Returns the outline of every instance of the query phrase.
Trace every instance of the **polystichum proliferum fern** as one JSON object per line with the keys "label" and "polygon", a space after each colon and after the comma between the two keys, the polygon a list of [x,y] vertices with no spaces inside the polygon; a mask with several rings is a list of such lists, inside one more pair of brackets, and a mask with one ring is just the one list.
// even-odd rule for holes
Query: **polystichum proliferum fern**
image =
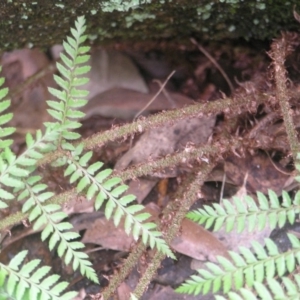
{"label": "polystichum proliferum fern", "polygon": [[[299,299],[300,291],[300,286],[299,277],[295,275],[296,285],[290,279],[283,277],[287,272],[292,273],[300,262],[300,242],[297,237],[289,234],[289,238],[293,248],[283,253],[279,253],[278,249],[274,242],[270,239],[265,240],[265,248],[257,242],[252,242],[252,250],[248,249],[244,247],[240,247],[240,253],[229,251],[231,260],[221,257],[217,258],[219,264],[211,263],[206,263],[207,268],[198,270],[199,275],[194,275],[176,290],[180,293],[197,294],[205,294],[211,291],[215,293],[221,290],[223,293],[228,294],[226,298],[217,295],[215,299],[257,299],[257,295],[265,299]],[[248,224],[248,230],[251,231],[257,228],[261,230],[268,224],[273,230],[276,226],[283,227],[288,220],[290,224],[293,224],[300,209],[300,193],[298,190],[293,201],[287,192],[283,191],[281,204],[275,192],[269,190],[269,199],[261,193],[257,192],[258,206],[251,196],[244,197],[243,199],[235,198],[233,204],[228,200],[223,200],[223,205],[213,203],[213,207],[206,206],[202,209],[190,212],[187,216],[200,224],[205,224],[206,228],[213,227],[214,232],[219,230],[224,224],[227,232],[233,230],[235,225],[238,232],[246,230],[245,224]],[[273,277],[280,276],[284,287]],[[267,279],[267,287],[262,283]],[[253,291],[243,288],[245,285]],[[239,293],[231,291],[234,289],[239,291]],[[285,297],[277,298],[278,294]]]}
{"label": "polystichum proliferum fern", "polygon": [[[79,234],[71,231],[73,226],[67,221],[63,221],[67,216],[62,210],[60,205],[51,203],[51,199],[54,195],[43,181],[41,176],[36,174],[38,161],[48,153],[58,149],[63,150],[63,155],[56,160],[53,165],[65,168],[64,176],[70,176],[70,184],[77,182],[76,186],[78,193],[84,193],[89,201],[95,197],[95,210],[105,205],[105,214],[108,219],[112,218],[116,226],[120,223],[121,217],[125,218],[124,226],[127,233],[132,234],[136,240],[140,237],[144,244],[157,249],[167,255],[174,258],[173,254],[163,239],[161,234],[156,228],[156,224],[147,222],[150,214],[143,212],[143,205],[133,204],[136,196],[130,195],[122,196],[128,187],[121,183],[121,179],[109,177],[112,171],[108,169],[100,170],[104,164],[100,162],[88,164],[93,152],[84,153],[84,144],[79,142],[73,143],[80,138],[80,134],[72,131],[82,126],[78,120],[85,115],[79,110],[88,101],[84,99],[89,92],[78,88],[88,82],[88,78],[81,76],[88,72],[91,67],[84,65],[89,59],[89,47],[82,45],[87,37],[84,33],[86,28],[84,17],[79,17],[75,23],[75,28],[71,28],[71,34],[63,44],[65,52],[60,55],[61,61],[56,64],[61,76],[55,75],[54,78],[60,89],[49,88],[50,93],[57,99],[47,101],[49,114],[53,117],[55,121],[45,123],[45,131],[38,130],[35,136],[27,133],[26,140],[27,149],[18,157],[14,154],[10,148],[12,141],[4,138],[14,132],[15,128],[1,127],[0,136],[0,208],[6,208],[11,200],[16,199],[23,202],[22,211],[28,213],[28,218],[35,230],[42,229],[41,237],[44,242],[48,238],[49,250],[56,249],[59,256],[63,258],[66,264],[72,263],[74,271],[78,269],[82,275],[98,284],[98,279],[87,254],[82,251],[84,244],[78,241]],[[40,260],[31,261],[19,267],[24,261],[27,252],[22,251],[6,266],[0,263],[0,299],[7,299],[8,296],[17,299],[71,299],[75,296],[73,292],[63,293],[68,283],[57,283],[59,275],[48,275],[50,267],[38,267]],[[10,106],[10,100],[4,100],[9,90],[3,87],[0,91],[0,113]],[[13,114],[9,113],[0,116],[0,126],[4,125],[11,120]],[[4,79],[0,78],[0,86],[4,84]]]}

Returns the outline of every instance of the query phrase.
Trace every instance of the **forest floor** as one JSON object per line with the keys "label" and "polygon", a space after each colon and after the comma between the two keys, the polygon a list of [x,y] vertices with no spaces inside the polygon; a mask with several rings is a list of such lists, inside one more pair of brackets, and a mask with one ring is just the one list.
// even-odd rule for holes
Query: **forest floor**
{"label": "forest floor", "polygon": [[[164,41],[114,45],[109,48],[92,50],[92,83],[89,87],[93,94],[85,111],[87,115],[82,121],[83,125],[79,131],[84,138],[94,134],[164,110],[174,109],[195,103],[207,103],[227,98],[241,97],[245,95],[256,98],[261,92],[274,97],[275,84],[273,78],[272,60],[268,55],[271,42],[252,41],[247,42],[240,40],[204,43],[196,45],[192,40],[189,46]],[[257,190],[266,194],[270,188],[279,195],[284,188],[292,195],[295,191],[294,168],[281,116],[277,109],[268,103],[259,105],[250,111],[243,111],[239,114],[224,112],[170,125],[165,128],[151,129],[151,133],[130,137],[122,141],[108,143],[105,147],[95,148],[93,161],[101,160],[107,166],[119,170],[200,144],[209,144],[214,137],[232,136],[237,139],[254,139],[260,143],[248,143],[249,147],[225,153],[216,159],[216,165],[199,192],[199,198],[192,208],[198,208],[246,192],[254,197]],[[89,299],[89,294],[95,295],[109,283],[111,277],[119,270],[133,245],[133,239],[127,236],[122,229],[114,227],[113,222],[105,219],[103,211],[94,212],[91,203],[85,201],[84,197],[79,197],[72,203],[68,203],[64,209],[69,215],[70,221],[81,235],[100,280],[101,286],[91,284],[76,271],[74,275],[71,268],[62,264],[55,251],[49,251],[46,243],[41,242],[39,233],[34,233],[30,225],[25,222],[11,229],[2,243],[0,258],[1,262],[8,262],[15,253],[23,249],[29,249],[29,258],[41,258],[44,264],[52,266],[54,272],[62,275],[62,279],[70,282],[70,289],[80,291],[78,299]],[[192,223],[186,223],[179,238],[172,246],[176,251],[178,260],[165,259],[142,299],[212,299],[212,295],[205,297],[175,294],[173,290],[205,263],[226,250],[236,250],[240,246],[249,246],[249,240],[263,241],[268,236],[281,240],[287,229],[272,231],[268,228],[261,232],[239,234],[235,232],[214,234]],[[13,148],[16,153],[21,153],[24,148],[24,132],[33,132],[48,120],[45,104],[48,96],[45,86],[53,85],[49,73],[35,84],[17,91],[18,87],[30,76],[54,63],[58,50],[53,48],[46,54],[37,50],[18,50],[2,56],[3,74],[6,78],[6,83],[15,93],[13,99],[14,120],[12,124],[18,128]],[[188,162],[173,170],[169,170],[127,182],[139,202],[160,214],[161,210],[169,203],[183,180],[198,167],[196,162]],[[300,83],[300,50],[299,46],[287,59],[286,64],[289,79],[288,86],[293,92],[291,101],[294,112],[299,111]],[[142,260],[118,289],[114,299],[125,300],[136,284],[144,267]],[[53,190],[60,191],[71,187],[60,170],[49,168],[41,170]],[[5,210],[0,214],[2,218],[17,211],[21,204],[16,204],[13,208]],[[165,87],[159,96],[155,98],[155,94],[165,82]],[[300,226],[296,223],[287,230],[297,231]],[[109,74],[109,82],[103,77],[103,73]],[[174,69],[173,77],[165,81]],[[152,100],[151,105],[144,109],[145,105]],[[294,126],[300,126],[299,120]],[[200,243],[205,239],[208,243]]]}

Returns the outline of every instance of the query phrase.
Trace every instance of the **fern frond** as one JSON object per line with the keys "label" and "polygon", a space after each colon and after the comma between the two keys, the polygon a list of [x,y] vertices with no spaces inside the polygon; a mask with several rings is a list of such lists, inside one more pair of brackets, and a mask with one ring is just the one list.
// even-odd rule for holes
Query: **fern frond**
{"label": "fern frond", "polygon": [[[15,198],[15,193],[24,189],[25,185],[24,180],[35,170],[36,166],[37,160],[43,157],[44,153],[50,152],[56,149],[53,142],[57,140],[60,131],[47,129],[44,136],[39,129],[36,133],[36,139],[34,140],[31,134],[27,134],[26,139],[27,148],[18,158],[7,146],[0,155],[0,208],[4,208],[8,205],[1,200],[11,200]],[[14,194],[9,189],[14,188]]]}
{"label": "fern frond", "polygon": [[288,193],[284,191],[282,193],[283,200],[281,204],[277,196],[274,191],[270,190],[268,192],[269,200],[263,193],[257,192],[258,202],[258,206],[254,199],[249,196],[247,196],[242,200],[234,196],[234,202],[232,203],[228,200],[223,200],[223,206],[214,202],[213,207],[204,205],[204,208],[187,213],[188,218],[200,224],[204,224],[207,229],[214,225],[213,230],[217,232],[225,223],[227,232],[233,230],[235,226],[238,232],[244,231],[247,223],[248,225],[248,230],[251,231],[257,228],[261,230],[268,224],[272,230],[277,226],[281,228],[287,221],[291,224],[295,223],[295,218],[300,210],[300,192],[298,191],[292,201]]}
{"label": "fern frond", "polygon": [[196,271],[201,275],[194,275],[175,291],[181,293],[194,294],[196,295],[200,293],[205,294],[211,290],[215,293],[222,289],[225,294],[234,288],[238,290],[245,286],[252,287],[255,282],[261,283],[266,278],[272,278],[276,275],[283,276],[287,271],[291,273],[296,268],[296,261],[299,265],[300,259],[300,242],[294,235],[288,234],[289,238],[292,244],[293,248],[284,253],[279,253],[277,246],[271,239],[265,239],[266,249],[257,242],[252,242],[253,252],[244,247],[240,247],[240,253],[233,252],[229,252],[231,257],[231,261],[223,257],[217,257],[219,265],[211,262],[205,264],[207,268]]}
{"label": "fern frond", "polygon": [[[83,33],[85,29],[85,21],[83,17],[79,17],[75,23],[75,29],[71,29],[73,37],[68,37],[64,46],[69,58],[62,53],[62,61],[66,64],[67,68],[60,64],[57,66],[61,73],[67,80],[55,75],[55,80],[60,87],[62,87],[63,91],[49,88],[49,91],[61,101],[48,101],[48,105],[50,106],[49,113],[61,122],[46,123],[46,131],[44,136],[41,131],[37,131],[35,140],[31,134],[26,135],[27,150],[17,158],[7,146],[0,155],[0,168],[1,198],[9,200],[14,198],[13,194],[6,190],[5,187],[9,188],[14,187],[16,192],[20,192],[18,200],[26,199],[22,209],[24,213],[29,211],[29,220],[34,222],[33,229],[37,230],[41,227],[46,226],[42,232],[42,241],[49,237],[49,247],[51,250],[58,244],[58,253],[60,257],[63,256],[67,265],[72,259],[74,271],[79,268],[82,275],[86,276],[95,282],[99,282],[97,276],[88,259],[88,255],[78,250],[83,248],[84,244],[72,240],[80,236],[76,233],[68,231],[73,227],[68,222],[58,223],[67,216],[61,210],[60,205],[45,205],[44,202],[54,194],[47,192],[47,185],[39,183],[40,177],[30,177],[30,175],[36,168],[37,160],[43,157],[45,153],[55,150],[59,139],[68,140],[81,136],[68,130],[80,127],[80,123],[74,121],[73,119],[82,117],[82,113],[72,110],[83,106],[86,101],[78,98],[87,96],[87,92],[78,90],[77,87],[87,82],[87,79],[78,76],[89,71],[89,67],[80,67],[79,65],[86,62],[90,57],[84,54],[90,49],[79,45],[85,41],[86,37]],[[5,207],[6,204],[0,200],[0,207]],[[66,148],[71,147],[66,142]]]}
{"label": "fern frond", "polygon": [[[12,134],[17,129],[10,127],[1,127],[6,124],[13,118],[13,114],[11,113],[7,113],[0,116],[0,149],[3,149],[9,147],[13,142],[13,140],[9,139],[2,139]],[[6,88],[2,87],[5,81],[5,80],[2,76],[0,79],[0,113],[2,113],[11,106],[11,101],[7,99],[3,99],[8,95],[8,88]],[[2,67],[0,65],[0,73],[1,71]]]}
{"label": "fern frond", "polygon": [[49,238],[49,249],[52,250],[59,243],[57,251],[59,257],[64,256],[65,263],[68,264],[73,261],[72,265],[74,270],[80,269],[82,275],[97,283],[99,282],[95,271],[92,267],[87,254],[78,250],[84,248],[84,244],[77,241],[71,241],[80,237],[79,233],[68,231],[74,227],[68,222],[60,222],[68,215],[61,211],[61,206],[57,204],[49,204],[45,205],[44,202],[53,196],[53,193],[47,191],[47,185],[40,183],[41,177],[39,176],[33,176],[28,178],[26,185],[26,189],[19,195],[18,200],[26,199],[22,209],[23,212],[29,212],[29,216],[28,218],[30,222],[34,222],[33,229],[36,230],[44,226],[41,235],[43,241]]}
{"label": "fern frond", "polygon": [[[27,254],[27,251],[22,251],[17,254],[10,262],[8,266],[6,266],[0,263],[0,299],[3,295],[7,300],[6,295],[11,296],[10,297],[18,300],[31,299],[36,299],[69,300],[73,299],[77,294],[77,292],[69,292],[62,294],[63,291],[67,288],[68,284],[67,282],[56,283],[59,279],[59,275],[47,275],[51,269],[51,267],[45,266],[38,268],[41,260],[36,259],[23,264]],[[21,263],[24,266],[20,267]]]}
{"label": "fern frond", "polygon": [[152,215],[143,212],[144,206],[131,203],[137,198],[133,195],[121,195],[128,189],[128,185],[120,184],[121,179],[116,177],[108,179],[112,172],[111,168],[100,171],[103,165],[100,161],[88,166],[88,162],[92,156],[92,152],[88,152],[81,156],[84,145],[80,144],[67,159],[68,166],[65,171],[64,176],[70,176],[70,184],[78,181],[77,190],[79,192],[85,191],[88,200],[91,200],[95,195],[95,209],[99,210],[106,200],[105,211],[105,215],[107,219],[113,218],[115,226],[118,226],[122,217],[125,217],[124,227],[127,234],[131,233],[136,241],[141,234],[142,240],[144,244],[149,244],[151,248],[155,247],[160,251],[170,257],[175,258],[173,253],[162,238],[162,234],[156,230],[156,224],[148,222],[144,222]]}
{"label": "fern frond", "polygon": [[[81,126],[81,123],[75,120],[82,118],[85,114],[77,109],[84,106],[87,102],[87,100],[81,99],[87,96],[89,92],[85,90],[81,90],[77,88],[87,83],[88,79],[81,76],[90,70],[90,66],[79,66],[82,64],[87,62],[90,56],[86,54],[90,49],[90,47],[80,45],[85,42],[87,37],[84,33],[86,28],[84,17],[79,17],[75,23],[75,28],[71,28],[72,37],[68,36],[66,41],[63,44],[64,50],[66,54],[62,53],[60,56],[63,64],[57,62],[57,67],[62,77],[54,75],[54,79],[61,89],[49,88],[49,92],[59,100],[57,101],[48,100],[47,103],[50,108],[47,111],[58,123],[62,129],[60,141],[62,144],[62,148],[68,150],[73,149],[73,146],[69,143],[63,141],[71,141],[80,138],[80,134],[71,131]],[[44,125],[49,126],[50,122]]]}
{"label": "fern frond", "polygon": [[229,292],[226,298],[222,296],[215,296],[215,299],[220,300],[255,300],[258,296],[262,299],[271,300],[276,299],[293,300],[300,299],[300,277],[297,273],[293,278],[284,277],[280,278],[280,282],[273,278],[267,278],[267,284],[265,285],[259,282],[254,282],[252,291],[245,288],[240,288],[239,293],[235,292]]}

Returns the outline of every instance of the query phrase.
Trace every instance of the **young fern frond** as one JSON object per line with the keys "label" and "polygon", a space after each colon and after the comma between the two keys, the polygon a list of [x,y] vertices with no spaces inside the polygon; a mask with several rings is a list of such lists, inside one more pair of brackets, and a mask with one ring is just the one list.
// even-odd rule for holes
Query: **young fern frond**
{"label": "young fern frond", "polygon": [[83,147],[80,143],[67,159],[68,166],[65,171],[64,176],[70,176],[70,184],[79,180],[77,187],[78,192],[85,191],[88,200],[91,200],[95,195],[95,209],[98,210],[106,200],[105,215],[107,219],[113,218],[115,226],[118,226],[122,217],[125,217],[124,227],[127,234],[131,233],[136,241],[141,233],[142,240],[145,245],[149,244],[151,248],[155,247],[169,257],[176,258],[162,237],[161,233],[156,230],[156,223],[145,222],[151,215],[142,211],[144,206],[131,203],[137,198],[133,195],[121,196],[129,187],[124,184],[120,184],[121,179],[117,177],[107,179],[112,173],[112,169],[107,169],[99,171],[103,165],[100,161],[88,166],[88,162],[92,156],[92,152],[88,152],[82,155]]}
{"label": "young fern frond", "polygon": [[280,299],[291,300],[300,299],[300,277],[297,273],[292,280],[288,277],[284,277],[280,278],[280,282],[273,278],[267,278],[266,280],[267,284],[265,285],[259,282],[254,282],[253,287],[253,292],[245,288],[240,289],[239,293],[235,292],[229,292],[226,298],[222,296],[216,295],[214,299],[219,300],[256,300],[258,295],[262,299],[267,300]]}
{"label": "young fern frond", "polygon": [[271,239],[265,239],[266,249],[257,242],[252,243],[253,252],[245,247],[240,247],[240,253],[230,251],[231,261],[223,257],[217,257],[219,264],[209,262],[205,264],[207,268],[196,271],[201,275],[194,275],[177,289],[176,291],[180,293],[197,294],[201,293],[206,294],[211,290],[215,293],[221,290],[226,293],[233,289],[239,290],[244,286],[252,287],[255,282],[262,283],[265,278],[272,278],[276,275],[282,277],[287,271],[290,273],[294,271],[296,264],[300,264],[300,242],[294,235],[288,234],[289,238],[292,244],[293,248],[284,253],[279,253],[277,246]]}
{"label": "young fern frond", "polygon": [[[47,103],[49,106],[48,112],[53,118],[57,120],[56,124],[62,129],[58,144],[60,146],[64,149],[73,150],[73,146],[67,141],[71,141],[80,138],[80,134],[78,133],[72,132],[72,130],[80,127],[81,123],[77,122],[76,119],[82,118],[85,114],[78,109],[84,106],[87,102],[87,100],[81,99],[87,96],[89,92],[85,90],[81,90],[76,88],[87,83],[90,80],[81,76],[91,70],[89,65],[79,66],[89,60],[90,56],[86,54],[90,49],[90,47],[80,45],[88,38],[84,33],[86,28],[84,17],[79,17],[75,23],[75,29],[71,28],[72,37],[68,36],[66,41],[62,44],[67,55],[61,53],[60,57],[64,65],[58,62],[57,67],[60,72],[62,77],[54,75],[55,82],[60,86],[62,90],[59,90],[55,88],[49,88],[49,92],[59,100],[57,101],[48,100]],[[51,123],[46,123],[45,126],[50,126]]]}
{"label": "young fern frond", "polygon": [[[48,274],[52,267],[46,266],[38,268],[41,260],[36,259],[23,264],[27,254],[27,251],[22,251],[17,254],[10,262],[8,266],[6,266],[0,263],[0,299],[5,299],[28,300],[34,299],[41,300],[45,299],[60,300],[72,300],[77,294],[77,292],[69,292],[62,294],[69,284],[66,282],[57,283],[60,277],[57,275],[48,275]],[[24,266],[20,267],[21,263]]]}
{"label": "young fern frond", "polygon": [[261,230],[265,228],[267,221],[271,229],[273,229],[277,226],[281,228],[288,220],[291,225],[295,222],[295,219],[300,210],[300,192],[298,191],[292,201],[288,193],[284,191],[282,193],[283,200],[281,204],[277,196],[274,191],[270,190],[268,192],[269,199],[263,194],[257,191],[258,204],[249,196],[244,197],[242,200],[234,196],[234,204],[227,200],[223,200],[223,206],[214,202],[213,207],[205,205],[203,209],[199,209],[188,213],[187,217],[200,224],[205,224],[206,229],[214,226],[212,230],[217,231],[226,223],[226,232],[232,231],[236,225],[237,232],[241,232],[245,230],[245,226],[248,225],[248,230],[251,231],[257,228]]}

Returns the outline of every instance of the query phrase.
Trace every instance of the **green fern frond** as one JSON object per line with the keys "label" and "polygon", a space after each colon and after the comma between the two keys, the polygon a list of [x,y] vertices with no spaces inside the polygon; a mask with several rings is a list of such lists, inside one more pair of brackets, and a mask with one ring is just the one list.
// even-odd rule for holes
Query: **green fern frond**
{"label": "green fern frond", "polygon": [[231,260],[221,257],[217,258],[219,264],[209,262],[205,264],[207,268],[196,271],[201,275],[194,275],[177,289],[176,291],[180,293],[195,294],[206,294],[211,290],[215,293],[221,290],[226,294],[232,289],[240,290],[243,286],[253,287],[254,282],[262,283],[265,278],[273,278],[275,275],[282,276],[287,272],[292,273],[296,266],[296,261],[299,265],[300,259],[300,242],[294,235],[288,234],[289,238],[292,244],[293,248],[284,253],[279,253],[277,246],[271,239],[265,239],[266,249],[257,242],[252,243],[253,252],[245,247],[240,247],[240,253],[230,252]]}
{"label": "green fern frond", "polygon": [[[8,266],[6,266],[0,263],[0,299],[14,299],[19,300],[34,299],[41,300],[45,299],[60,300],[72,300],[77,294],[77,292],[69,292],[62,294],[63,291],[67,288],[68,284],[67,282],[63,282],[57,283],[60,277],[57,275],[48,275],[48,274],[52,267],[45,266],[38,268],[41,260],[36,259],[23,264],[27,254],[27,251],[22,251],[17,254],[10,262]],[[24,266],[20,267],[21,263]]]}
{"label": "green fern frond", "polygon": [[18,200],[27,199],[23,205],[22,211],[26,212],[30,211],[28,218],[30,222],[34,222],[33,229],[36,230],[44,226],[41,235],[43,241],[49,238],[49,249],[53,250],[58,243],[58,247],[57,252],[60,257],[64,256],[65,263],[68,264],[73,261],[72,266],[75,271],[79,268],[82,275],[97,283],[99,282],[95,270],[91,267],[91,263],[88,259],[88,254],[78,250],[84,248],[84,244],[77,241],[71,241],[80,237],[79,233],[68,231],[74,227],[69,222],[60,222],[67,217],[67,214],[61,211],[61,206],[57,204],[42,204],[47,200],[53,196],[53,193],[47,191],[47,184],[40,183],[41,177],[39,176],[31,176],[26,183],[26,189],[19,195]]}
{"label": "green fern frond", "polygon": [[65,171],[64,176],[70,176],[70,184],[78,181],[77,190],[79,192],[85,191],[88,200],[91,200],[95,195],[95,209],[98,211],[106,200],[105,215],[107,219],[113,219],[115,226],[118,226],[122,217],[125,217],[124,227],[127,234],[131,233],[136,241],[141,234],[142,240],[144,244],[149,244],[151,248],[155,247],[160,251],[170,257],[175,258],[173,253],[162,238],[162,234],[156,230],[156,224],[148,222],[144,222],[152,215],[143,212],[144,206],[132,203],[137,198],[133,195],[121,195],[128,189],[128,185],[120,184],[121,179],[116,177],[107,179],[112,173],[112,169],[107,169],[100,171],[103,165],[100,161],[88,166],[88,162],[92,156],[92,152],[88,152],[81,156],[83,146],[79,144],[67,160],[68,166]]}
{"label": "green fern frond", "polygon": [[[17,129],[10,127],[1,127],[6,124],[13,118],[13,114],[11,113],[7,113],[0,116],[0,149],[3,149],[9,147],[13,142],[13,140],[9,139],[2,139],[12,134]],[[0,114],[10,107],[11,103],[11,101],[7,99],[3,99],[8,95],[8,88],[4,88],[2,87],[5,81],[5,80],[2,76],[0,79]],[[0,65],[0,73],[1,71],[2,67]]]}
{"label": "green fern frond", "polygon": [[[91,70],[89,65],[80,66],[88,61],[90,56],[86,54],[91,48],[87,46],[81,46],[85,41],[87,37],[84,33],[86,28],[84,17],[79,17],[75,23],[75,29],[71,28],[72,37],[67,36],[67,40],[63,44],[66,54],[62,53],[60,56],[63,64],[57,62],[57,67],[62,77],[54,75],[55,82],[60,86],[61,90],[54,88],[49,88],[49,92],[59,100],[57,101],[48,100],[47,103],[50,108],[47,111],[58,123],[62,129],[61,136],[62,148],[70,150],[74,149],[71,144],[63,141],[71,141],[80,138],[80,134],[71,131],[81,126],[81,123],[75,120],[82,118],[85,114],[77,109],[84,106],[87,102],[87,100],[81,99],[87,96],[89,92],[85,90],[81,90],[77,88],[87,83],[89,79],[81,76]],[[45,126],[50,126],[51,123],[46,123]]]}
{"label": "green fern frond", "polygon": [[[46,129],[44,134],[38,129],[35,139],[30,133],[26,135],[27,148],[18,158],[8,147],[12,142],[1,139],[14,131],[14,129],[0,127],[0,147],[4,149],[0,154],[0,209],[8,206],[3,200],[13,200],[17,194],[19,200],[24,200],[22,211],[29,213],[29,220],[34,223],[33,227],[34,231],[44,226],[42,233],[42,240],[49,238],[49,246],[50,250],[57,246],[58,256],[63,257],[66,264],[72,261],[73,269],[79,269],[82,275],[97,283],[98,278],[88,259],[88,255],[79,250],[85,246],[81,243],[73,240],[80,237],[77,233],[69,231],[73,226],[67,222],[61,222],[67,215],[61,211],[61,207],[56,204],[45,204],[45,201],[52,197],[53,193],[47,191],[47,185],[40,183],[40,176],[30,176],[36,169],[38,160],[51,151],[56,150],[59,144],[67,149],[73,149],[72,145],[67,143],[66,140],[72,140],[81,136],[70,131],[81,126],[79,122],[74,121],[84,115],[77,110],[88,102],[80,98],[87,96],[88,92],[76,89],[89,80],[80,76],[90,70],[88,66],[79,66],[90,58],[86,53],[90,47],[80,46],[87,38],[83,33],[85,29],[85,21],[84,17],[79,17],[75,24],[75,29],[71,29],[72,37],[67,37],[67,42],[63,42],[67,56],[62,53],[61,58],[65,66],[58,63],[57,67],[65,79],[55,75],[56,82],[63,90],[49,89],[51,93],[59,99],[58,101],[48,101],[49,108],[48,112],[60,122],[49,122],[45,124]],[[20,295],[29,292],[28,299],[57,299],[61,291],[65,289],[65,285],[58,284],[53,287],[55,295],[47,296],[44,290],[37,289],[25,280],[25,284],[19,285],[15,297],[13,293],[18,279],[14,273],[7,278],[4,268],[3,275],[0,274],[3,283],[8,289],[11,298],[20,299]],[[0,114],[10,106],[10,100],[1,100],[8,94],[8,89],[0,89]],[[38,282],[43,289],[43,284],[48,284],[48,290],[52,292],[51,286],[56,283],[58,277],[49,276],[42,283]],[[12,114],[6,114],[0,117],[0,126],[10,121]],[[34,273],[35,279],[40,269],[42,273],[44,266]],[[0,88],[5,80],[0,79]],[[18,263],[22,263],[24,254]],[[0,287],[0,299],[3,288]],[[23,268],[19,272],[21,277]],[[61,144],[56,141],[61,140]],[[40,277],[45,276],[47,272]]]}
{"label": "green fern frond", "polygon": [[[53,130],[47,129],[43,136],[39,129],[36,134],[36,140],[34,140],[31,134],[27,134],[26,139],[27,148],[18,158],[7,146],[0,155],[0,208],[4,208],[8,206],[4,201],[15,199],[15,193],[20,191],[25,188],[24,180],[35,170],[38,159],[42,158],[45,153],[52,151],[57,148],[52,143],[58,139],[59,130]],[[9,190],[14,187],[14,194]]]}
{"label": "green fern frond", "polygon": [[280,299],[289,300],[293,300],[300,299],[300,276],[296,274],[292,278],[284,277],[280,278],[280,281],[273,278],[267,278],[265,285],[259,282],[254,282],[252,290],[244,288],[240,289],[239,293],[235,292],[229,292],[226,298],[222,296],[215,296],[215,300],[256,300],[258,296],[262,299],[267,300]]}
{"label": "green fern frond", "polygon": [[205,224],[206,229],[214,226],[212,230],[217,231],[226,223],[226,232],[233,230],[235,226],[238,232],[245,230],[245,226],[248,225],[248,230],[251,231],[257,228],[261,230],[268,224],[272,230],[277,226],[281,228],[287,221],[291,224],[295,223],[295,218],[300,210],[300,192],[298,191],[292,201],[288,193],[284,191],[282,193],[283,200],[281,204],[277,196],[274,191],[270,190],[268,192],[269,200],[263,193],[257,192],[258,202],[258,206],[254,199],[249,196],[247,196],[242,200],[234,196],[234,202],[232,203],[228,200],[223,200],[223,206],[214,202],[213,207],[205,205],[203,209],[199,209],[188,213],[186,217],[200,224]]}
{"label": "green fern frond", "polygon": [[[57,66],[65,80],[58,76],[54,78],[57,83],[64,91],[49,88],[49,91],[61,101],[49,101],[47,102],[50,107],[48,111],[54,118],[59,120],[60,122],[45,123],[46,131],[44,136],[41,131],[37,131],[35,141],[31,134],[26,135],[27,150],[22,155],[17,158],[7,146],[0,156],[0,183],[4,188],[0,187],[1,197],[6,200],[10,200],[14,198],[13,194],[5,189],[4,187],[14,187],[16,192],[21,192],[17,200],[26,199],[22,209],[24,213],[29,211],[29,220],[34,222],[33,228],[36,230],[42,226],[46,226],[42,232],[42,240],[50,236],[49,245],[51,251],[59,242],[58,253],[60,257],[64,255],[64,259],[67,264],[73,259],[73,270],[80,269],[81,274],[86,276],[95,282],[99,282],[97,276],[90,263],[86,254],[77,250],[83,248],[85,245],[79,242],[71,241],[79,237],[77,233],[66,231],[70,229],[70,224],[66,222],[58,223],[67,216],[62,212],[60,205],[45,205],[42,203],[54,195],[46,191],[47,186],[39,183],[40,177],[28,177],[35,170],[37,161],[46,153],[56,149],[57,139],[69,140],[80,137],[80,135],[69,131],[79,127],[81,124],[73,120],[82,117],[82,113],[76,110],[84,105],[86,101],[79,98],[86,96],[88,92],[78,90],[77,87],[85,83],[89,80],[80,76],[88,71],[90,67],[86,66],[82,67],[78,65],[86,62],[90,57],[84,54],[90,49],[79,45],[84,42],[86,38],[83,34],[85,27],[85,18],[79,17],[75,24],[76,29],[71,29],[73,37],[67,37],[68,42],[64,42],[64,47],[69,57],[62,54],[61,59],[65,63],[66,67],[58,63]],[[1,200],[0,205],[2,207],[8,206]],[[66,148],[72,148],[68,143],[64,143]]]}

